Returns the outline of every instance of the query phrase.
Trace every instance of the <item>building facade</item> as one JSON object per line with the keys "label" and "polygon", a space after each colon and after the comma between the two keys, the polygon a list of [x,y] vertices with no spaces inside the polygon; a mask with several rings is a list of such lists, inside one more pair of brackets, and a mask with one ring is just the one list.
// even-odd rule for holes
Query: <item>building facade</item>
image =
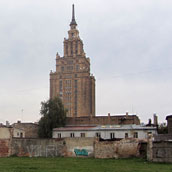
{"label": "building facade", "polygon": [[79,125],[77,126],[86,125],[125,125],[134,124],[138,125],[140,124],[140,120],[138,116],[136,115],[130,114],[129,115],[127,111],[126,114],[120,114],[110,115],[110,113],[109,112],[107,116],[93,116],[79,117],[71,118],[73,117],[68,117],[66,121],[66,125],[69,126],[74,126]]}
{"label": "building facade", "polygon": [[17,128],[13,127],[0,126],[0,139],[4,139],[17,138],[25,138],[25,131],[22,129]]}
{"label": "building facade", "polygon": [[66,109],[68,109],[67,117],[74,117],[91,116],[95,116],[95,80],[94,76],[90,74],[90,59],[86,55],[83,47],[83,43],[79,36],[79,32],[77,28],[77,24],[75,20],[75,15],[74,6],[73,4],[72,15],[72,20],[70,24],[70,29],[68,32],[68,39],[64,38],[64,56],[62,57],[59,56],[57,52],[56,57],[56,71],[50,73],[50,98],[58,96],[61,98],[64,105]]}
{"label": "building facade", "polygon": [[17,121],[17,123],[12,124],[12,127],[20,129],[24,131],[25,133],[25,138],[38,138],[38,124],[36,123],[31,123],[27,122],[29,123],[24,123],[20,121]]}
{"label": "building facade", "polygon": [[115,125],[89,126],[76,126],[57,128],[53,129],[53,138],[59,138],[78,137],[99,137],[103,139],[117,139],[130,138],[147,139],[147,138],[149,134],[154,135],[152,134],[157,134],[157,128],[155,127],[150,127],[139,125],[134,125]]}
{"label": "building facade", "polygon": [[168,132],[168,134],[172,134],[172,115],[168,115],[166,118],[167,122]]}

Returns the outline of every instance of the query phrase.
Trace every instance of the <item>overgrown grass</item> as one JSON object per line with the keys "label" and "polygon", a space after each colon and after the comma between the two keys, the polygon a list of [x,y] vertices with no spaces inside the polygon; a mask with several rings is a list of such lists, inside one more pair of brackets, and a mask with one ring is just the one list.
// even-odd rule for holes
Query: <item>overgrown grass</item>
{"label": "overgrown grass", "polygon": [[0,172],[172,172],[172,164],[152,163],[146,161],[141,159],[104,159],[82,158],[27,158],[11,157],[9,158],[0,158]]}

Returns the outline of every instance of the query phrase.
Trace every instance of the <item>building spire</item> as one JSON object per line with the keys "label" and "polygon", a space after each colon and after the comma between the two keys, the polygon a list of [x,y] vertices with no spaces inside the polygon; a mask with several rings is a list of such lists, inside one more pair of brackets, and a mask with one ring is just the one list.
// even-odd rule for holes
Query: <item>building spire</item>
{"label": "building spire", "polygon": [[72,20],[70,24],[70,26],[75,25],[76,27],[77,24],[75,20],[75,14],[74,3],[72,6]]}

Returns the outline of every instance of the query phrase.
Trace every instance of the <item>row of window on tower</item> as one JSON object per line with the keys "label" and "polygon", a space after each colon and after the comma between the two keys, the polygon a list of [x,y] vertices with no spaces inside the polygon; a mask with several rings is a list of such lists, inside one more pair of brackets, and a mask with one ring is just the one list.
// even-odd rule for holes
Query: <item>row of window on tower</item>
{"label": "row of window on tower", "polygon": [[[65,80],[65,87],[64,87],[66,95],[68,93],[70,93],[72,92],[72,80]],[[61,79],[59,82],[59,91],[62,95],[63,93],[63,82]],[[74,80],[74,84],[75,92],[77,92],[77,80]]]}
{"label": "row of window on tower", "polygon": [[76,67],[69,65],[71,66],[61,66],[61,72],[66,72],[64,71],[69,72],[74,71],[75,68],[75,71],[87,71],[90,69],[86,66],[81,66],[81,67],[78,65],[74,66]]}
{"label": "row of window on tower", "polygon": [[[78,41],[71,41],[73,42],[68,42],[65,46],[65,51],[67,56],[74,55],[74,54],[78,55],[79,53],[79,45],[78,47],[79,43]],[[80,51],[83,50],[83,46],[80,42]]]}
{"label": "row of window on tower", "polygon": [[[78,54],[78,44],[76,40],[75,45],[73,42],[66,44],[65,48],[66,50],[66,55],[69,55]],[[69,50],[69,48],[70,48],[70,49]],[[69,54],[69,52],[70,52],[70,53]]]}
{"label": "row of window on tower", "polygon": [[75,90],[75,116],[77,116],[77,98],[78,100],[77,95],[77,80],[75,80],[75,86],[74,84]]}
{"label": "row of window on tower", "polygon": [[[63,82],[61,79],[59,82],[59,89],[60,95],[59,95],[61,99],[62,99],[65,106],[68,110],[68,114],[69,116],[73,115],[71,113],[73,112],[71,112],[72,96],[72,80],[65,80],[65,85],[64,90],[65,88],[64,94],[64,98],[63,95]],[[74,108],[75,106],[74,111],[75,116],[77,116],[77,94],[78,90],[77,92],[78,85],[77,80],[74,80]]]}

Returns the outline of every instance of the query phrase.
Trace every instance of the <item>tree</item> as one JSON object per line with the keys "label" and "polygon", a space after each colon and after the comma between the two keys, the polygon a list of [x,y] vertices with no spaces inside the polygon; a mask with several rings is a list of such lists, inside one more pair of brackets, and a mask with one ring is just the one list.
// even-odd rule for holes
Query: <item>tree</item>
{"label": "tree", "polygon": [[168,128],[166,124],[167,123],[161,123],[160,125],[159,123],[158,130],[158,134],[168,134]]}
{"label": "tree", "polygon": [[41,102],[41,108],[40,113],[42,116],[39,121],[39,123],[38,134],[40,138],[51,138],[52,136],[52,132],[53,128],[56,128],[65,126],[66,120],[66,116],[67,110],[65,109],[63,104],[60,98],[59,97],[55,97],[55,98],[47,100],[48,101]]}

